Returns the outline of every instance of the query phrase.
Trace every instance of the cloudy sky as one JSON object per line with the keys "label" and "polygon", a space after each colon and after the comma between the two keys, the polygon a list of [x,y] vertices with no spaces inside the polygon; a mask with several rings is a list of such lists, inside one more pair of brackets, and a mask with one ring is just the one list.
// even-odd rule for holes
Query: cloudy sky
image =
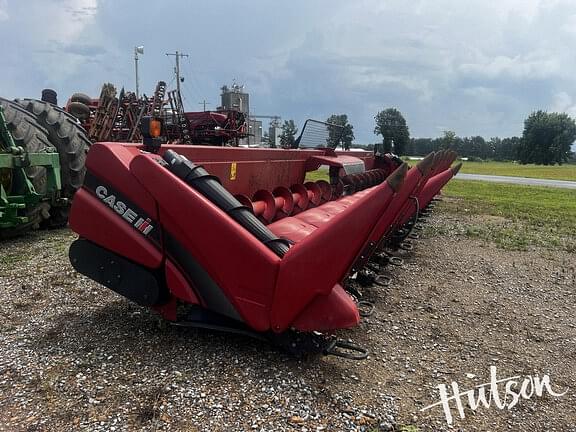
{"label": "cloudy sky", "polygon": [[133,46],[145,45],[145,53],[140,60],[141,90],[150,94],[160,78],[174,85],[173,60],[164,54],[175,49],[190,55],[181,64],[185,79],[183,94],[188,110],[199,110],[202,99],[217,107],[221,85],[237,82],[245,85],[251,96],[251,112],[259,114],[276,114],[301,124],[306,117],[324,119],[332,113],[348,113],[359,143],[375,142],[373,114],[384,108],[397,107],[406,117],[413,137],[439,136],[444,129],[454,130],[458,135],[507,136],[521,134],[524,118],[535,109],[563,111],[576,116],[576,2],[572,0],[367,0],[215,1],[165,0],[159,1],[125,0],[0,0],[0,37],[3,43],[0,66],[0,95],[6,97],[39,97],[42,88],[56,88],[62,103],[72,92],[81,91],[97,97],[102,83],[106,81],[134,90]]}

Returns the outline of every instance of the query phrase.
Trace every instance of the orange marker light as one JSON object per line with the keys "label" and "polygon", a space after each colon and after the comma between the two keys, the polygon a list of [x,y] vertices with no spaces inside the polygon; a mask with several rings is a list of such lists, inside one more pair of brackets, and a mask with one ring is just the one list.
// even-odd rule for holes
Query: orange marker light
{"label": "orange marker light", "polygon": [[151,137],[156,138],[160,136],[161,134],[162,124],[160,120],[155,119],[151,119],[149,125],[149,133]]}

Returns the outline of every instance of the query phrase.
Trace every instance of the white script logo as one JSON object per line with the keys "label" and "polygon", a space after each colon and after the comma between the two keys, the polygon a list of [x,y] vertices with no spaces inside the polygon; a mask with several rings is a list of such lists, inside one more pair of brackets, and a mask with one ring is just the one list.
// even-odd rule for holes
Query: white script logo
{"label": "white script logo", "polygon": [[[419,410],[424,411],[439,405],[443,408],[447,423],[452,424],[453,420],[450,401],[454,401],[456,408],[461,419],[465,418],[463,398],[467,402],[468,406],[474,411],[481,405],[487,408],[491,407],[491,401],[499,409],[511,409],[519,402],[520,398],[529,399],[534,395],[541,397],[545,390],[550,396],[559,397],[567,393],[567,390],[561,393],[555,392],[552,388],[549,375],[543,375],[541,379],[537,374],[535,377],[527,376],[520,382],[521,376],[516,376],[500,379],[497,378],[497,370],[496,366],[490,366],[490,382],[481,384],[468,391],[461,391],[458,384],[454,381],[451,384],[453,395],[449,396],[447,385],[441,384],[437,386],[440,394],[440,401]],[[502,400],[501,389],[504,392]],[[503,389],[499,388],[499,384],[503,386]]]}

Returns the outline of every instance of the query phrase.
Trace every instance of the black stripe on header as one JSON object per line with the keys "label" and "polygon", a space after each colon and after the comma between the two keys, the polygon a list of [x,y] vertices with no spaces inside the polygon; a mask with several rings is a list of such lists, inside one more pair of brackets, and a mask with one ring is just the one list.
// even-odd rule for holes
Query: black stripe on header
{"label": "black stripe on header", "polygon": [[100,200],[105,205],[114,213],[142,235],[160,245],[160,224],[125,196],[119,192],[112,186],[96,177],[91,172],[86,172],[83,186],[94,196]]}

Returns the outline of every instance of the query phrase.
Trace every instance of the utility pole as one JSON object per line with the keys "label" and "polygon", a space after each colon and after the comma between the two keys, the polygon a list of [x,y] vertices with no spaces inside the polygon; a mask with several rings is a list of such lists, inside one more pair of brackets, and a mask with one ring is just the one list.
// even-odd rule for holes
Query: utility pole
{"label": "utility pole", "polygon": [[211,104],[204,99],[202,102],[199,102],[199,105],[203,105],[203,111],[206,111],[206,105],[207,105]]}
{"label": "utility pole", "polygon": [[181,82],[180,71],[180,58],[187,57],[190,55],[181,53],[179,51],[175,51],[175,53],[166,53],[167,56],[175,56],[175,65],[176,63],[175,70],[177,87],[177,91],[179,95],[181,95],[181,91],[180,86]]}

